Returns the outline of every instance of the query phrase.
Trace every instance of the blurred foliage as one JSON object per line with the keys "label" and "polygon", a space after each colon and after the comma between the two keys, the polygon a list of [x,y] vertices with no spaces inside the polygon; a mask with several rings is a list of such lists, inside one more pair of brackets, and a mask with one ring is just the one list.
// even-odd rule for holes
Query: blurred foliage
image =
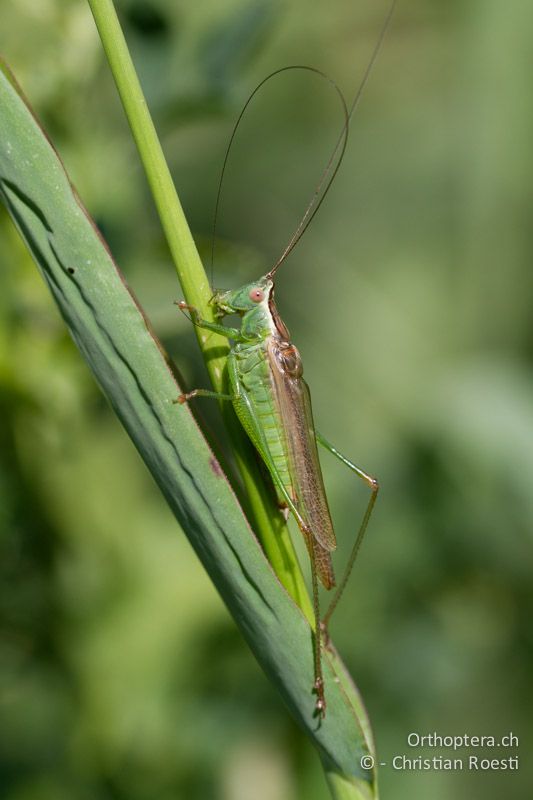
{"label": "blurred foliage", "polygon": [[[519,772],[395,772],[381,768],[382,798],[524,798],[530,785],[532,636],[531,536],[533,529],[533,289],[531,224],[533,109],[530,91],[532,4],[474,0],[446,3],[414,1],[400,6],[352,129],[347,157],[327,202],[279,277],[278,304],[302,353],[320,430],[381,480],[382,494],[349,589],[332,627],[335,639],[364,695],[383,762],[397,754],[420,755],[405,743],[410,733],[519,735]],[[1,697],[0,782],[5,800],[217,798],[271,800],[327,796],[318,764],[253,660],[142,465],[82,363],[6,214],[0,209],[0,397]],[[215,189],[229,132],[247,93],[271,70],[289,63],[309,63],[330,73],[352,95],[375,41],[384,9],[369,0],[320,4],[221,0],[194,4],[164,0],[124,0],[117,5],[187,213],[208,261]],[[20,81],[130,282],[190,386],[206,384],[188,324],[172,307],[180,292],[90,16],[82,0],[3,0],[0,50]],[[216,285],[239,285],[272,263],[295,227],[341,125],[334,99],[321,84],[290,75],[268,85],[250,109],[232,152],[218,225],[214,275]],[[326,457],[324,467],[340,541],[340,564],[366,493]],[[216,425],[216,413],[206,405],[201,411]]]}

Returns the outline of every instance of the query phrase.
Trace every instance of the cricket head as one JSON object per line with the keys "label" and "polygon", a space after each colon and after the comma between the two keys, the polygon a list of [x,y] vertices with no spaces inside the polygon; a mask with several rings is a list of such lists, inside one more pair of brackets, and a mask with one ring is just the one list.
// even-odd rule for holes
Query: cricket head
{"label": "cricket head", "polygon": [[273,281],[266,276],[244,286],[236,290],[231,290],[223,292],[216,292],[209,303],[220,311],[222,315],[229,314],[243,314],[255,308],[260,307],[268,308],[271,293],[273,292]]}
{"label": "cricket head", "polygon": [[280,317],[274,301],[274,280],[270,273],[265,276],[236,290],[215,293],[210,302],[216,308],[219,315],[236,314],[244,316],[251,312],[256,323],[261,320],[260,326],[285,341],[290,341],[289,332]]}

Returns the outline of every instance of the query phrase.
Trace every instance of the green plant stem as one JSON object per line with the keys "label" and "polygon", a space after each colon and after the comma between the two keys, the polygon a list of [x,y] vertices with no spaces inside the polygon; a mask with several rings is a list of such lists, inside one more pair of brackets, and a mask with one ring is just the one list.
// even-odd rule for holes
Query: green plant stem
{"label": "green plant stem", "polygon": [[[204,319],[213,320],[213,311],[209,303],[212,292],[176,191],[125,40],[112,0],[88,0],[147,178],[178,275],[186,301],[197,308]],[[240,426],[230,405],[222,404],[221,410],[233,444],[235,458],[246,490],[246,497],[241,499],[251,516],[266,553],[279,579],[313,625],[314,619],[312,606],[287,528],[258,467],[254,450]],[[228,351],[227,340],[218,335],[196,327],[196,333],[213,386],[218,392],[225,391],[225,363]]]}

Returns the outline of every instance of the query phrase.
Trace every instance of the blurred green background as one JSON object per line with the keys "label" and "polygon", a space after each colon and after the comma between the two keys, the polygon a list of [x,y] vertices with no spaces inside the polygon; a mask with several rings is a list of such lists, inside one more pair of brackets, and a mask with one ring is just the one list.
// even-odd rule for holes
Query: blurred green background
{"label": "blurred green background", "polygon": [[[532,5],[524,1],[400,2],[352,130],[348,152],[335,186],[304,239],[279,273],[277,303],[302,353],[319,429],[382,482],[382,493],[349,589],[332,625],[336,642],[364,696],[376,736],[383,799],[527,798],[533,777],[528,759],[533,743],[532,723],[533,339],[533,241],[530,213],[533,191]],[[0,504],[2,636],[0,646],[0,783],[5,800],[204,800],[312,800],[328,796],[318,761],[252,658],[136,453],[93,382],[4,210],[0,208]],[[265,0],[121,0],[117,6],[193,232],[207,262],[217,181],[230,129],[246,96],[267,72],[290,63],[308,63],[327,71],[352,96],[376,40],[387,4],[372,0],[282,3]],[[0,46],[163,342],[191,387],[207,384],[189,324],[171,304],[181,293],[88,9],[82,0],[1,0]],[[332,92],[316,80],[292,74],[267,85],[240,129],[224,186],[214,267],[216,286],[238,286],[269,268],[294,229],[343,121]],[[518,735],[520,746],[490,753],[491,757],[521,755],[519,771],[395,771],[389,764],[394,755],[467,757],[480,751],[409,748],[408,733]],[[340,566],[367,495],[327,455],[323,463],[340,544],[337,562]],[[216,413],[204,404],[202,411],[216,427]]]}

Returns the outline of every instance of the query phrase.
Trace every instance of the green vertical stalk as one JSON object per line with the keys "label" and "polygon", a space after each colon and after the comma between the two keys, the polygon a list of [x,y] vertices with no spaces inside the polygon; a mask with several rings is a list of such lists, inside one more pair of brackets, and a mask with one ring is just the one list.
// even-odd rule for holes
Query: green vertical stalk
{"label": "green vertical stalk", "polygon": [[[209,303],[212,292],[181,205],[136,73],[112,0],[88,0],[149,184],[186,301],[197,308],[204,319],[214,321],[213,310]],[[252,446],[239,424],[229,403],[221,405],[221,410],[232,441],[234,454],[247,493],[242,503],[252,515],[255,530],[278,577],[314,626],[313,609],[287,528],[283,523],[272,493],[266,487]],[[225,392],[225,363],[228,351],[228,341],[220,335],[195,327],[196,333],[213,387],[220,392]]]}

